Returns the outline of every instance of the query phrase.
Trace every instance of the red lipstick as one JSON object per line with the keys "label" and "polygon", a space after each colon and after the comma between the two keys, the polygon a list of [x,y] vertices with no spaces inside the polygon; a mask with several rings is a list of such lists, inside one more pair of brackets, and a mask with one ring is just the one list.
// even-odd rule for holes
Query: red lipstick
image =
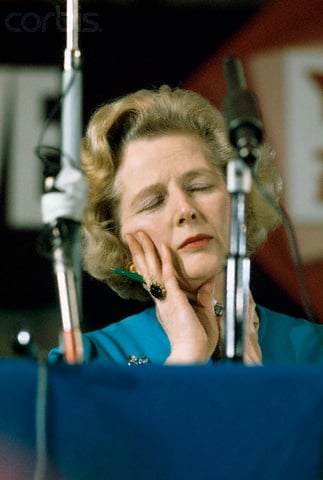
{"label": "red lipstick", "polygon": [[212,238],[210,235],[200,234],[193,237],[189,237],[180,245],[179,249],[187,248],[190,249],[196,249],[201,248],[207,245]]}

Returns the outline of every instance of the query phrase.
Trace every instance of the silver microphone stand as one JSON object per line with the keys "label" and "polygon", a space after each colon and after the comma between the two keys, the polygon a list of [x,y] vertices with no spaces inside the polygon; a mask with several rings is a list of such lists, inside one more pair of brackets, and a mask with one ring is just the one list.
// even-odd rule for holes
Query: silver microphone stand
{"label": "silver microphone stand", "polygon": [[228,129],[229,138],[237,156],[229,161],[227,169],[227,189],[231,196],[231,224],[229,254],[227,260],[225,306],[226,311],[225,334],[225,356],[228,361],[243,361],[245,345],[245,335],[247,326],[250,274],[250,260],[247,255],[246,196],[250,191],[252,184],[252,170],[258,157],[258,147],[262,139],[262,126],[255,97],[247,89],[244,74],[240,60],[235,57],[227,57],[224,64],[228,93],[223,102],[224,114]]}
{"label": "silver microphone stand", "polygon": [[53,267],[56,277],[62,324],[62,350],[67,363],[81,363],[83,359],[83,346],[80,326],[82,310],[82,270],[80,256],[80,227],[87,190],[87,184],[80,168],[80,144],[82,132],[81,97],[82,84],[81,63],[81,54],[78,44],[78,2],[74,0],[67,0],[66,31],[66,46],[64,54],[64,67],[62,77],[62,108],[61,113],[62,131],[61,167],[57,176],[45,178],[44,191],[41,202],[43,221],[46,228],[53,263]]}

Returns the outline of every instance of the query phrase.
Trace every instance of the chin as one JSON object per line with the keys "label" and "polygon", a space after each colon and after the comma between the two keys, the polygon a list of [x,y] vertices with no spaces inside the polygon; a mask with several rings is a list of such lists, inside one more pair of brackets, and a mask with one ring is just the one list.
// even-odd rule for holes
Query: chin
{"label": "chin", "polygon": [[184,288],[190,291],[194,291],[213,276],[217,275],[224,272],[223,260],[214,255],[208,255],[203,254],[199,255],[196,255],[192,258],[184,258],[176,270],[179,274],[179,278],[180,284],[184,284]]}
{"label": "chin", "polygon": [[195,258],[190,261],[185,262],[183,266],[183,271],[188,278],[193,278],[191,279],[205,277],[209,278],[214,275],[221,270],[221,266],[219,264],[218,259],[213,256],[210,259],[210,256],[206,257],[204,256],[200,258]]}
{"label": "chin", "polygon": [[186,290],[191,291],[195,291],[208,280],[219,273],[219,269],[217,270],[208,266],[208,268],[200,269],[196,269],[189,271],[185,271],[185,273],[180,276],[180,282]]}

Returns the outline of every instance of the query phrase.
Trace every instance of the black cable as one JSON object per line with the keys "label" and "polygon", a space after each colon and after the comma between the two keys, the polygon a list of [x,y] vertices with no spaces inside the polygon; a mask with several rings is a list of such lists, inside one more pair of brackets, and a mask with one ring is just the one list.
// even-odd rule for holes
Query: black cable
{"label": "black cable", "polygon": [[289,248],[295,269],[297,281],[298,283],[303,307],[308,320],[314,323],[319,323],[310,301],[305,279],[300,252],[296,236],[294,227],[290,218],[285,209],[273,199],[272,195],[268,191],[264,189],[258,181],[257,177],[253,170],[252,172],[253,180],[259,192],[262,196],[279,215],[281,217],[288,241]]}
{"label": "black cable", "polygon": [[[65,153],[59,148],[55,146],[43,144],[43,141],[47,131],[51,123],[54,119],[60,108],[64,99],[74,84],[77,72],[75,71],[66,87],[53,106],[46,119],[40,132],[37,144],[34,150],[35,154],[43,164],[43,171],[44,177],[51,177],[55,178],[59,173],[61,166],[60,158],[64,157],[69,159],[71,165],[80,170],[77,161]],[[39,254],[40,255],[51,260],[51,243],[49,240],[51,231],[53,227],[52,225],[44,225],[36,242],[36,249]],[[52,159],[56,156],[55,160]]]}
{"label": "black cable", "polygon": [[46,473],[48,460],[47,441],[47,401],[48,379],[48,368],[46,359],[39,359],[38,363],[37,378],[36,406],[35,413],[36,450],[36,465],[33,480],[46,480]]}
{"label": "black cable", "polygon": [[[56,176],[60,168],[60,164],[58,164],[50,159],[48,153],[55,153],[59,157],[63,156],[67,159],[67,155],[60,148],[48,145],[43,144],[43,140],[50,125],[59,110],[64,99],[72,87],[76,77],[77,71],[75,71],[72,76],[68,84],[65,89],[62,93],[58,98],[48,115],[41,130],[38,140],[37,144],[34,150],[35,154],[42,162],[44,166],[45,177],[46,174]],[[79,168],[76,159],[70,158],[72,164],[75,168]]]}

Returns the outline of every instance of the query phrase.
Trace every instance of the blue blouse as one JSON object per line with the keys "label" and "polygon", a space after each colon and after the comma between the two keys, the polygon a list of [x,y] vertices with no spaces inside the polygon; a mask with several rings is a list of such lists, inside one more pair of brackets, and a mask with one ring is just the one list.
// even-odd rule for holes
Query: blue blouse
{"label": "blue blouse", "polygon": [[[84,362],[87,363],[94,360],[103,360],[115,363],[124,364],[128,363],[128,356],[133,355],[137,357],[147,356],[153,364],[163,364],[170,353],[170,343],[155,314],[155,307],[151,306],[139,313],[130,316],[99,330],[83,333],[84,355]],[[275,363],[302,364],[323,364],[323,324],[315,324],[304,319],[296,318],[270,310],[257,304],[257,312],[260,320],[258,339],[262,354],[263,365]],[[49,352],[48,358],[49,362],[55,362],[62,358],[62,354],[58,346]]]}

